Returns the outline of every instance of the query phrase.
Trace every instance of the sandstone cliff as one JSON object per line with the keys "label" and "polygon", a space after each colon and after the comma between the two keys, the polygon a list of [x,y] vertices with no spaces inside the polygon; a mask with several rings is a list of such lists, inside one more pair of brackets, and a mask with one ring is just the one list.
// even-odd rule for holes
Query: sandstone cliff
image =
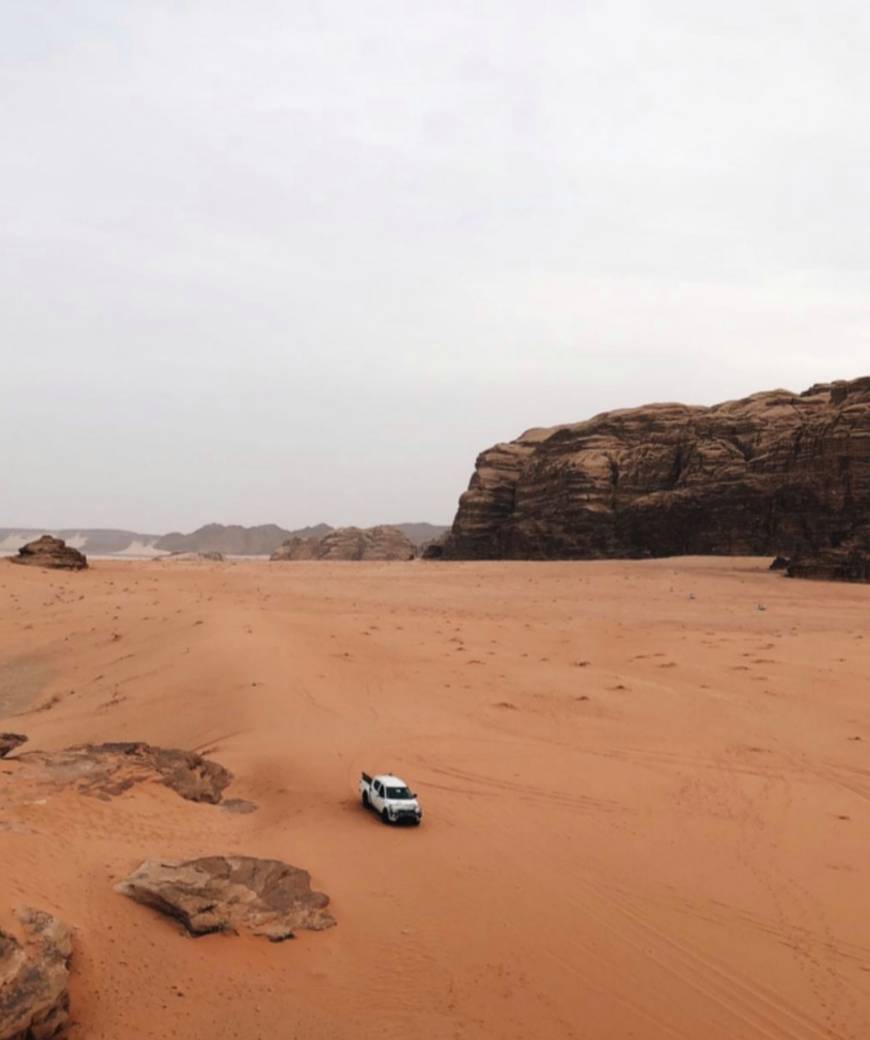
{"label": "sandstone cliff", "polygon": [[862,544],[859,529],[870,513],[870,376],[847,382],[817,385],[800,394],[778,389],[710,407],[662,404],[604,413],[581,423],[530,431],[511,443],[496,445],[481,454],[443,550],[447,558],[580,558],[664,556],[682,554],[782,554],[805,561],[856,536]]}

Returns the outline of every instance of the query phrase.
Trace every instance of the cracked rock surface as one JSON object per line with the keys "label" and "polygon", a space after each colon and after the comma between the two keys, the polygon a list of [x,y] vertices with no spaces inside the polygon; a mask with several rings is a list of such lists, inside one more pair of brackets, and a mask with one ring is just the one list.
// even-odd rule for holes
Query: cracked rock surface
{"label": "cracked rock surface", "polygon": [[61,1035],[68,1018],[69,999],[67,988],[72,947],[70,931],[64,923],[47,913],[29,907],[18,910],[14,925],[8,930],[0,929],[0,1040],[50,1040]]}
{"label": "cracked rock surface", "polygon": [[155,779],[187,800],[215,804],[221,801],[223,791],[232,780],[232,774],[220,764],[189,751],[156,747],[143,742],[110,742],[77,746],[60,751],[35,751],[20,755],[14,760],[18,766],[38,767],[49,783],[62,786],[73,785],[82,793],[106,799],[121,793],[138,783]]}
{"label": "cracked rock surface", "polygon": [[329,897],[311,889],[309,872],[280,861],[243,856],[211,856],[182,862],[148,860],[116,887],[117,891],[178,921],[193,935],[246,930],[274,941],[292,938],[295,929],[324,930],[336,923],[327,909]]}

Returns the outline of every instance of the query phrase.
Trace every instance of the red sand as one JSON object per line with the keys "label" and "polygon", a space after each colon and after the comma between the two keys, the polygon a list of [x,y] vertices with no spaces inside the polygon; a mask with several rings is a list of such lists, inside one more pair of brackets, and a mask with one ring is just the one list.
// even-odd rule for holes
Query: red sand
{"label": "red sand", "polygon": [[[28,732],[32,749],[122,738],[206,751],[237,775],[226,796],[254,800],[260,810],[244,816],[188,802],[156,784],[142,785],[108,802],[16,784],[14,762],[0,762],[0,918],[22,901],[55,912],[75,927],[72,1040],[272,1038],[359,1040],[470,1038],[865,1040],[870,1034],[870,678],[870,588],[794,582],[766,572],[766,560],[681,560],[571,564],[100,563],[77,575],[0,565],[0,728]],[[338,927],[278,946],[246,937],[185,938],[170,922],[114,893],[111,885],[146,857],[184,857],[234,852],[276,857],[311,870],[314,887],[330,893]],[[355,781],[363,768],[399,772],[420,794],[426,816],[420,829],[389,829],[358,806]]]}

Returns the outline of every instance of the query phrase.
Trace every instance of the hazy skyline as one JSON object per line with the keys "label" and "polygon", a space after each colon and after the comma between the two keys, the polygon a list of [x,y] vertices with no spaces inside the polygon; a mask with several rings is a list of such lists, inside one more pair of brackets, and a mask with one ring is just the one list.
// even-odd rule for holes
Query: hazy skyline
{"label": "hazy skyline", "polygon": [[706,404],[777,386],[793,389],[870,372],[870,299],[867,158],[869,8],[856,2],[525,2],[219,2],[32,3],[2,5],[2,335],[4,490],[0,524],[188,530],[207,522],[284,525],[450,520],[479,450],[533,426],[580,420],[602,410],[664,399]]}

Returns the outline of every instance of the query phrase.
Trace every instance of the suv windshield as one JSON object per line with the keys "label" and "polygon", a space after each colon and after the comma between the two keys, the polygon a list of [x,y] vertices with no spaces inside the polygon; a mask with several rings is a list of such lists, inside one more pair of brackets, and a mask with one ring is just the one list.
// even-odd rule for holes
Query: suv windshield
{"label": "suv windshield", "polygon": [[386,794],[387,798],[399,800],[409,800],[413,799],[413,795],[407,787],[402,786],[398,787],[386,787]]}

